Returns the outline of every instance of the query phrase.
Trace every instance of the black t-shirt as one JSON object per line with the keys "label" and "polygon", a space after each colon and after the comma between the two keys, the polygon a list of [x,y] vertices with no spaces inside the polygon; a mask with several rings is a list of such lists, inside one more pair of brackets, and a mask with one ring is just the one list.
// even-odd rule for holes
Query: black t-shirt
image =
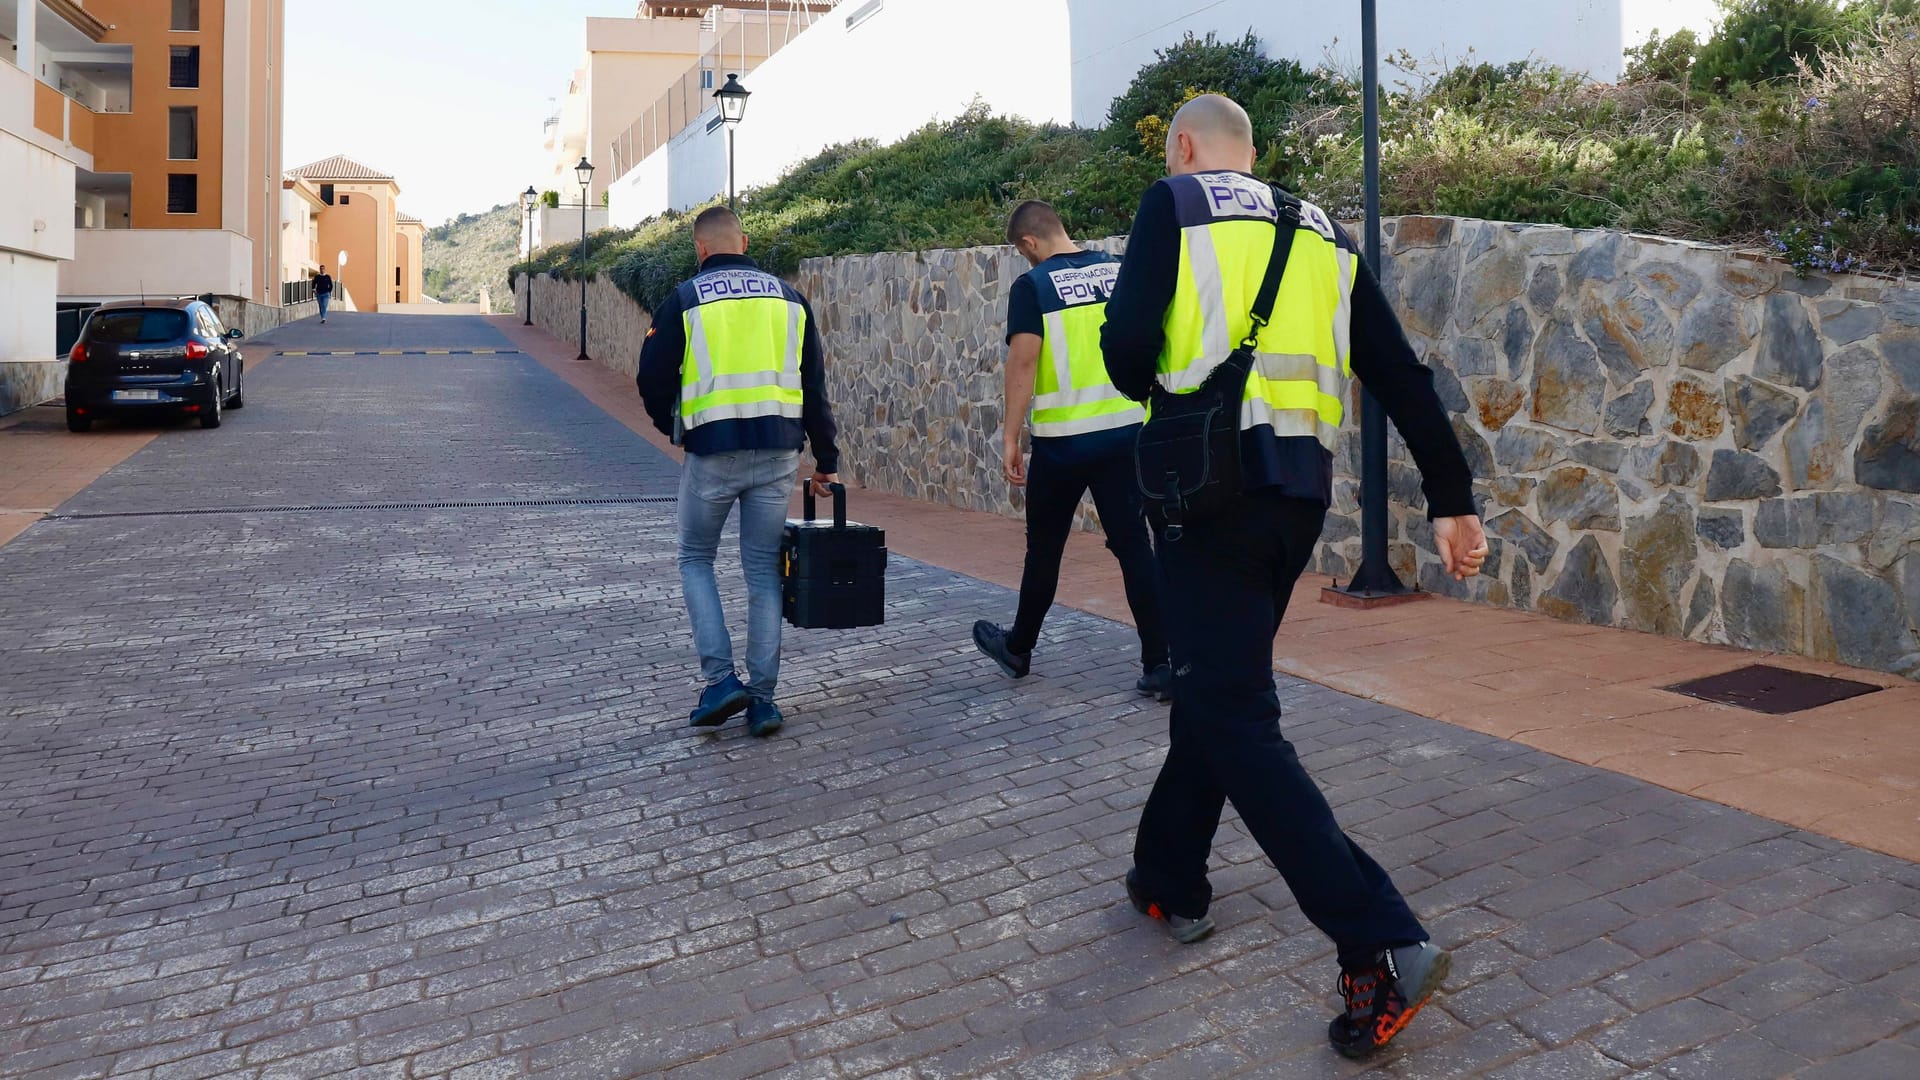
{"label": "black t-shirt", "polygon": [[1008,292],[1007,339],[1009,345],[1014,335],[1023,333],[1044,337],[1044,320],[1039,301],[1039,294],[1032,274],[1044,274],[1067,268],[1081,268],[1119,261],[1113,255],[1097,251],[1081,251],[1055,256],[1046,260],[1016,280]]}
{"label": "black t-shirt", "polygon": [[313,280],[313,289],[316,294],[330,294],[333,290],[333,280],[329,275],[319,274]]}

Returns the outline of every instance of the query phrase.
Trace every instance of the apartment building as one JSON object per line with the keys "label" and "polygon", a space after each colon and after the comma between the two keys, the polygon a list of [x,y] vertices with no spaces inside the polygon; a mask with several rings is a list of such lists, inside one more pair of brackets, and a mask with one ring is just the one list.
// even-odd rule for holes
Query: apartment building
{"label": "apartment building", "polygon": [[352,310],[369,311],[422,302],[424,223],[398,209],[400,187],[396,177],[340,154],[287,172],[283,191],[288,204],[282,215],[291,234],[296,227],[308,235],[301,243],[309,260],[288,269],[301,271],[303,281],[317,265],[325,265],[345,294],[335,299]]}
{"label": "apartment building", "polygon": [[282,299],[280,241],[283,0],[87,0],[85,12],[108,27],[103,40],[131,55],[119,65],[67,65],[72,84],[61,89],[86,104],[103,101],[94,123],[94,164],[76,177],[74,259],[60,268],[59,295],[69,307],[140,294],[213,293],[223,298],[228,319],[256,329],[277,323]]}
{"label": "apartment building", "polygon": [[100,114],[125,103],[125,76],[131,65],[131,50],[108,42],[111,27],[70,0],[0,0],[0,415],[57,395],[65,371],[59,356],[55,310],[61,268],[74,258],[77,217],[76,179],[94,169]]}

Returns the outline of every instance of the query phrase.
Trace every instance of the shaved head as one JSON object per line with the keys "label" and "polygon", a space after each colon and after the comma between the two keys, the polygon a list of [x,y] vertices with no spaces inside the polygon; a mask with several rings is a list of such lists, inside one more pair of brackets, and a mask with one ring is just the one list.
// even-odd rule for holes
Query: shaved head
{"label": "shaved head", "polygon": [[1206,94],[1193,99],[1180,108],[1169,125],[1166,152],[1169,175],[1206,171],[1234,170],[1251,171],[1255,157],[1252,124],[1247,112],[1237,103],[1222,95]]}
{"label": "shaved head", "polygon": [[1009,244],[1018,245],[1023,236],[1047,242],[1066,235],[1065,227],[1056,210],[1047,202],[1036,200],[1030,200],[1020,204],[1011,215],[1006,235]]}
{"label": "shaved head", "polygon": [[693,229],[697,257],[703,261],[714,254],[745,254],[747,242],[740,220],[733,211],[723,206],[714,206],[700,213],[695,219]]}

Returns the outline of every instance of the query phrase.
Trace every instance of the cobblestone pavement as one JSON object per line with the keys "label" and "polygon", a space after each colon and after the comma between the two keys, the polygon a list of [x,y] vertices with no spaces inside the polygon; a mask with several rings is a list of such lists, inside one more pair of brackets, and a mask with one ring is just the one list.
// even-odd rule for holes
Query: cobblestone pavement
{"label": "cobblestone pavement", "polygon": [[[1057,613],[1030,681],[1016,689],[971,655],[964,627],[1012,606],[1007,591],[923,565],[896,563],[886,628],[790,635],[782,736],[693,735],[680,726],[694,678],[671,555],[672,506],[648,503],[407,508],[384,504],[651,497],[669,489],[671,466],[544,371],[514,357],[283,359],[260,371],[244,410],[218,431],[170,430],[66,508],[96,516],[47,519],[0,552],[0,1076],[14,1077],[866,1077],[1348,1077],[1368,1073],[1324,1048],[1332,961],[1235,821],[1220,834],[1215,937],[1178,947],[1126,908],[1119,889],[1136,813],[1164,747],[1164,711],[1130,695],[1129,630],[1082,613]],[[1301,683],[1285,684],[1289,731],[1353,832],[1389,867],[1457,959],[1451,988],[1371,1071],[1389,1077],[1897,1078],[1920,1074],[1920,868],[1530,749]],[[379,328],[408,344],[435,345],[436,320]],[[286,348],[322,346],[295,327]]]}

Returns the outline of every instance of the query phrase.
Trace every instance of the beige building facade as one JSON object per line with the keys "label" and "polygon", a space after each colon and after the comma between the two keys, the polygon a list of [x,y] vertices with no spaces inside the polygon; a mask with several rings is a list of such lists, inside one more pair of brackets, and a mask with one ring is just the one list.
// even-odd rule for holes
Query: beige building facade
{"label": "beige building facade", "polygon": [[310,222],[312,262],[326,267],[346,294],[335,301],[349,300],[353,310],[367,311],[422,302],[424,223],[400,211],[397,204],[401,189],[395,177],[340,154],[287,172],[285,195],[290,204],[284,215],[289,224]]}

